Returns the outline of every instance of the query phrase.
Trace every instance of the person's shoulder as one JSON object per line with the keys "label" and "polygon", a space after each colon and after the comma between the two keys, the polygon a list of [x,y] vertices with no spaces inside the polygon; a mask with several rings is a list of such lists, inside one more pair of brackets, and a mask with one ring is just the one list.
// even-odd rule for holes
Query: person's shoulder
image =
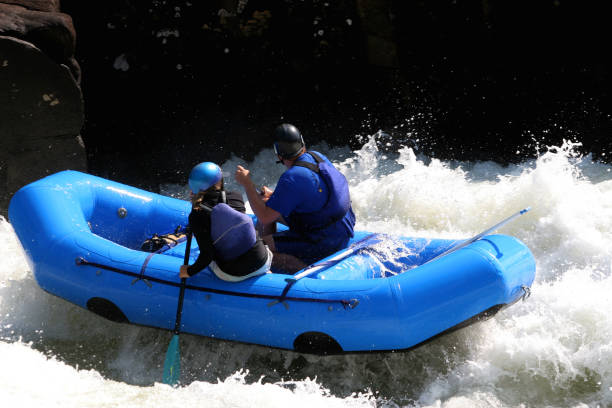
{"label": "person's shoulder", "polygon": [[226,197],[227,205],[228,205],[235,210],[241,212],[246,212],[246,209],[243,197],[241,193],[237,191],[226,191]]}
{"label": "person's shoulder", "polygon": [[226,198],[229,199],[238,200],[243,202],[244,201],[243,198],[242,193],[238,191],[227,191],[226,194]]}
{"label": "person's shoulder", "polygon": [[311,150],[310,153],[314,153],[319,156],[323,160],[331,163],[331,162],[327,156],[323,154],[318,151]]}
{"label": "person's shoulder", "polygon": [[[281,177],[288,181],[289,181],[296,178],[308,177],[312,172],[313,171],[308,168],[303,166],[295,165],[285,171]],[[280,178],[279,181],[280,183]]]}
{"label": "person's shoulder", "polygon": [[207,211],[203,208],[199,206],[195,206],[190,213],[188,219],[190,224],[193,225],[202,223],[208,216],[209,218],[209,211]]}

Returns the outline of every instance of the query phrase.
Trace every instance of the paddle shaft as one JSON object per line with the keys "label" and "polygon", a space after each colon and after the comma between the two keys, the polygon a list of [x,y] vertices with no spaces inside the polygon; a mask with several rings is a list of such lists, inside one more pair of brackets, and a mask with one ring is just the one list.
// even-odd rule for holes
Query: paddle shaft
{"label": "paddle shaft", "polygon": [[439,255],[426,262],[428,263],[447,255],[460,249],[474,242],[496,230],[517,217],[522,215],[529,211],[532,208],[528,207],[521,210],[493,226],[471,238],[460,243]]}
{"label": "paddle shaft", "polygon": [[354,243],[348,248],[338,253],[334,256],[326,261],[319,264],[312,265],[307,267],[300,273],[291,278],[296,281],[301,279],[314,273],[322,269],[328,268],[336,264],[350,255],[361,249],[368,244],[373,244],[369,242],[379,234],[370,234],[364,238],[359,241]]}
{"label": "paddle shaft", "polygon": [[[176,317],[175,324],[174,333],[178,335],[180,331],[180,327],[182,314],[183,305],[185,289],[186,285],[186,278],[181,278],[181,283],[179,296]],[[187,237],[185,253],[184,260],[184,265],[188,265],[189,261],[190,252],[192,237],[193,236],[191,231],[189,231]]]}

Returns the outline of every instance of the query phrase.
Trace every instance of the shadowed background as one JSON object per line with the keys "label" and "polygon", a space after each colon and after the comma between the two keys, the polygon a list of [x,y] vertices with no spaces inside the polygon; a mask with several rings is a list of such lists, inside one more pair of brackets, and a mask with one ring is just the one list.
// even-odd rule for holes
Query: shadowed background
{"label": "shadowed background", "polygon": [[446,159],[515,162],[536,154],[538,149],[568,139],[583,142],[583,151],[609,163],[611,151],[610,60],[604,44],[611,33],[601,7],[560,0],[539,2],[509,1],[432,2],[403,0],[278,1],[230,0],[200,2],[178,1],[120,1],[96,3],[68,0],[15,0],[0,3],[0,99],[0,180],[3,214],[8,199],[17,188],[46,174],[66,168],[81,170],[156,191],[161,182],[183,182],[189,169],[200,160],[224,161],[233,153],[249,161],[261,148],[269,147],[272,127],[283,121],[292,122],[303,131],[308,144],[323,140],[333,145],[361,146],[360,136],[383,130],[394,148],[406,144],[430,156]]}

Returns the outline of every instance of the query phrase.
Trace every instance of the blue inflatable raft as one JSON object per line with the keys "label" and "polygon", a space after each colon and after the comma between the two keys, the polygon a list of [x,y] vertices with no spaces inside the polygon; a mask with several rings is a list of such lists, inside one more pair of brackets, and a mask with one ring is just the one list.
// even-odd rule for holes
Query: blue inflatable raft
{"label": "blue inflatable raft", "polygon": [[[489,235],[449,254],[428,262],[457,243],[453,240],[400,237],[358,231],[347,249],[320,261],[294,276],[278,273],[269,273],[237,283],[222,282],[208,268],[187,280],[180,332],[311,353],[332,353],[410,349],[439,335],[488,317],[525,296],[534,279],[535,261],[529,249],[517,239],[506,235]],[[185,241],[164,251],[150,253],[139,250],[143,242],[155,234],[171,233],[180,225],[186,225],[190,207],[189,202],[153,193],[80,172],[64,171],[29,184],[14,194],[9,207],[9,219],[24,248],[39,286],[44,290],[111,320],[173,330],[180,287],[178,272],[185,253]],[[192,262],[198,255],[197,243],[193,240],[191,254]]]}

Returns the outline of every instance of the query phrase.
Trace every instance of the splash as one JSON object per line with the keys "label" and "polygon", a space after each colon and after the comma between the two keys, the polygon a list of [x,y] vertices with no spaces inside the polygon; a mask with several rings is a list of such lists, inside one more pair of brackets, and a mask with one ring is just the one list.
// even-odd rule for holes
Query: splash
{"label": "splash", "polygon": [[53,358],[49,358],[31,349],[28,344],[18,343],[9,344],[0,342],[0,358],[3,362],[3,370],[0,370],[0,401],[3,406],[86,407],[113,406],[146,407],[175,406],[200,406],[204,400],[207,407],[284,407],[288,406],[308,408],[314,406],[339,407],[372,407],[376,405],[369,394],[357,393],[348,398],[336,398],[312,379],[298,382],[287,381],[269,385],[260,381],[247,383],[246,378],[247,372],[239,371],[223,380],[212,383],[197,381],[183,387],[175,388],[159,383],[149,387],[140,387],[106,379],[94,370],[82,370],[76,369]]}
{"label": "splash", "polygon": [[434,159],[417,157],[411,148],[401,148],[395,161],[401,168],[386,174],[378,170],[375,164],[381,162],[373,136],[362,150],[362,154],[341,163],[344,173],[350,175],[352,198],[361,228],[381,232],[392,230],[399,234],[436,237],[466,238],[476,234],[516,211],[531,206],[533,211],[502,228],[499,232],[516,236],[527,244],[546,265],[552,265],[539,278],[552,278],[559,267],[569,262],[576,265],[596,264],[605,269],[612,253],[612,185],[610,167],[581,156],[575,150],[581,144],[565,142],[559,147],[551,147],[534,161],[505,167],[492,162],[453,165]]}
{"label": "splash", "polygon": [[[348,177],[359,229],[417,237],[461,239],[471,237],[520,209],[531,205],[532,211],[501,228],[498,232],[516,236],[528,245],[537,260],[537,274],[531,297],[484,322],[443,337],[409,353],[321,357],[181,335],[185,386],[175,390],[157,383],[161,377],[163,355],[171,335],[159,330],[111,323],[39,290],[10,223],[0,218],[0,360],[5,369],[0,380],[0,405],[5,406],[41,405],[56,406],[120,405],[124,406],[197,405],[204,401],[211,406],[278,406],[282,405],[458,407],[489,406],[612,406],[612,323],[610,319],[612,280],[612,167],[577,153],[578,144],[569,142],[547,148],[535,159],[507,166],[492,162],[446,162],[421,155],[408,145],[391,151],[381,134],[371,136],[357,153],[323,144],[312,147],[330,157]],[[251,169],[255,184],[273,186],[284,168],[275,166],[273,150],[267,148],[248,163],[235,156],[221,166],[229,189],[240,189],[232,179],[237,163]],[[186,186],[166,186],[168,193],[186,198]],[[382,258],[395,256],[386,248],[378,248]],[[75,385],[63,392],[65,384]]]}

